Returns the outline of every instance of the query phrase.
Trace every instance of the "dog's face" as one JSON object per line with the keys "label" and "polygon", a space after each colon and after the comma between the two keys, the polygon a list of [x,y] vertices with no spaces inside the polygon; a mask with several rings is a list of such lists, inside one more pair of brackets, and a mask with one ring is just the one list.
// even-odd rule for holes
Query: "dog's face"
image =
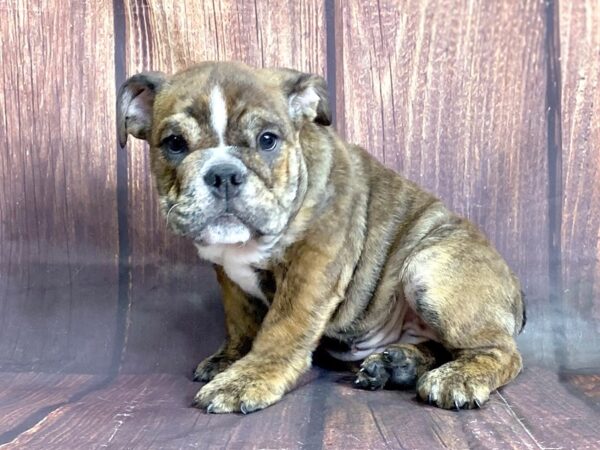
{"label": "dog's face", "polygon": [[285,229],[299,197],[302,168],[304,163],[299,132],[308,121],[329,126],[330,120],[325,83],[322,78],[285,69],[253,69],[245,65],[232,63],[205,63],[170,77],[157,73],[138,74],[126,81],[120,90],[117,109],[120,142],[124,146],[128,134],[147,140],[150,146],[152,169],[156,179],[162,209],[169,225],[175,232],[188,236],[201,245],[245,243],[253,239],[278,235]]}

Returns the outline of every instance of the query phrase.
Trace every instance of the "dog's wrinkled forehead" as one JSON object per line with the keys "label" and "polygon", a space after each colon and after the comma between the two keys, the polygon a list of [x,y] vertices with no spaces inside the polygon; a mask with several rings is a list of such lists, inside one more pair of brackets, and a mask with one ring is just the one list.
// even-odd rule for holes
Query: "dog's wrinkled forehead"
{"label": "dog's wrinkled forehead", "polygon": [[288,115],[286,100],[280,86],[276,81],[256,70],[242,66],[213,66],[207,65],[194,68],[175,75],[166,83],[158,94],[155,102],[153,138],[157,144],[166,134],[179,133],[181,127],[191,120],[200,128],[198,137],[204,141],[203,146],[211,147],[216,146],[241,145],[240,138],[236,132],[239,128],[260,127],[275,124],[283,135],[289,133],[292,125]]}

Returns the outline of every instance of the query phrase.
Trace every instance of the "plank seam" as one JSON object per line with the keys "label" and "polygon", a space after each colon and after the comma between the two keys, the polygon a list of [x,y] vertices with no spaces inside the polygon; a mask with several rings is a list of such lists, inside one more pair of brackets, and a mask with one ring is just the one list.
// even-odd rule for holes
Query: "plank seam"
{"label": "plank seam", "polygon": [[558,0],[546,0],[545,5],[546,97],[547,133],[548,196],[549,234],[548,250],[549,258],[549,302],[557,317],[553,327],[554,349],[556,361],[561,368],[565,366],[567,357],[565,343],[564,306],[562,300],[563,285],[562,272],[562,245],[561,241],[562,223],[562,142],[561,81],[560,58],[560,45]]}
{"label": "plank seam", "polygon": [[337,122],[337,106],[336,99],[337,89],[336,76],[337,72],[336,61],[336,44],[335,9],[335,5],[334,0],[325,0],[325,14],[326,36],[326,72],[328,93],[333,126],[335,127]]}
{"label": "plank seam", "polygon": [[[115,338],[111,368],[112,374],[116,376],[120,369],[125,348],[128,312],[131,300],[129,287],[131,275],[131,252],[129,236],[128,205],[129,201],[128,194],[128,154],[115,143],[117,155],[116,161],[117,183],[116,193],[117,197],[118,239],[118,281],[117,318]],[[126,79],[126,24],[124,0],[113,0],[114,48],[115,92]]]}

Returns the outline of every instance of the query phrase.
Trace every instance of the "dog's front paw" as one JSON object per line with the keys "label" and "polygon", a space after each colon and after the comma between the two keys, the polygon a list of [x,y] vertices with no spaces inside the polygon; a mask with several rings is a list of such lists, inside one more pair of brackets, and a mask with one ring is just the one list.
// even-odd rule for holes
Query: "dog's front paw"
{"label": "dog's front paw", "polygon": [[217,353],[205,359],[199,363],[193,374],[193,381],[198,381],[205,382],[210,381],[218,374],[224,371],[233,364],[234,360],[226,357],[219,353]]}
{"label": "dog's front paw", "polygon": [[417,392],[420,398],[429,403],[445,409],[478,408],[488,400],[490,393],[490,388],[485,384],[478,380],[476,376],[472,376],[453,367],[450,363],[426,373],[420,378],[417,384]]}
{"label": "dog's front paw", "polygon": [[204,408],[210,413],[220,413],[241,412],[245,414],[262,409],[278,401],[284,393],[284,389],[275,382],[268,382],[255,371],[250,368],[239,366],[234,366],[215,376],[213,380],[201,388],[196,395],[194,401],[194,407]]}

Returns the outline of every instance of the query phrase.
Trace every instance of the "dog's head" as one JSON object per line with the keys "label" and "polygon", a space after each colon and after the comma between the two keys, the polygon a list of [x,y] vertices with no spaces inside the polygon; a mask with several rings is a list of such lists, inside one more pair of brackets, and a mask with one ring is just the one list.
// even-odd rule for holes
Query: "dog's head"
{"label": "dog's head", "polygon": [[200,245],[244,243],[263,236],[272,236],[281,234],[292,215],[300,193],[301,173],[304,162],[299,132],[308,124],[325,127],[331,123],[324,78],[286,69],[254,69],[239,63],[204,63],[169,77],[159,73],[142,73],[129,78],[120,89],[117,108],[119,139],[122,147],[126,144],[128,134],[146,140],[150,144],[152,170],[156,178],[162,208],[170,226],[174,231],[192,238]]}

